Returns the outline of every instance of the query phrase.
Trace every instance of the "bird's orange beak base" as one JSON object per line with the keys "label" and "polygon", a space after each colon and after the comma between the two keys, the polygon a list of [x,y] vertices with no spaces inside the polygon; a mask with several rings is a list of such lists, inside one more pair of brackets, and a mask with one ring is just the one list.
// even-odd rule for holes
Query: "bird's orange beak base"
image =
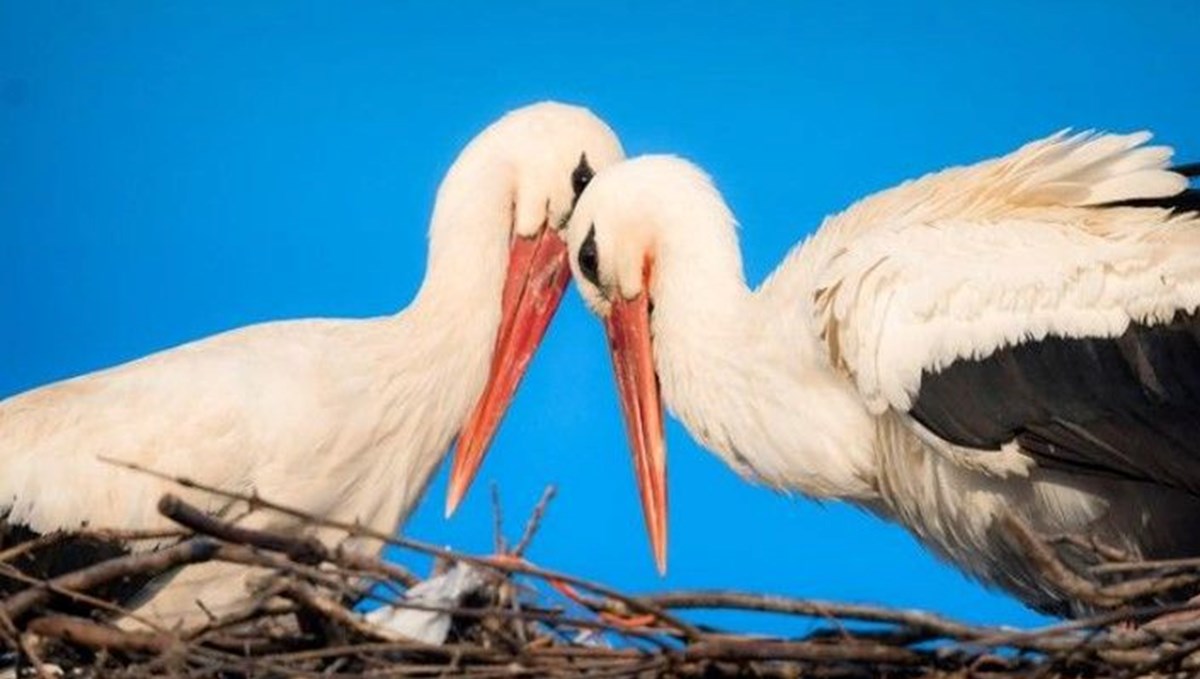
{"label": "bird's orange beak base", "polygon": [[451,516],[465,495],[476,473],[523,376],[560,302],[570,276],[567,246],[557,233],[548,227],[544,227],[533,237],[514,236],[501,301],[501,319],[486,385],[459,437],[450,477],[445,516]]}
{"label": "bird's orange beak base", "polygon": [[[654,364],[651,338],[649,298],[646,284],[642,292],[627,301],[617,294],[605,323],[615,375],[632,454],[646,526],[658,571],[665,574],[667,559],[667,512],[666,456],[661,399]],[[651,262],[647,261],[643,279],[648,282]]]}

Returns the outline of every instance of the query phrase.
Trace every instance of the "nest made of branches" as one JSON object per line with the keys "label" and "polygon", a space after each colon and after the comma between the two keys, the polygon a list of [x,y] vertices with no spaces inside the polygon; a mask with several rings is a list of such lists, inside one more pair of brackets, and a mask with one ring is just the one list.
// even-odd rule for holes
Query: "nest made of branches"
{"label": "nest made of branches", "polygon": [[[470,565],[483,583],[454,606],[433,606],[404,596],[420,579],[395,563],[305,539],[250,529],[207,515],[172,494],[161,499],[158,510],[180,526],[170,547],[110,559],[48,580],[31,579],[10,564],[23,547],[0,552],[0,575],[23,585],[0,602],[0,638],[7,647],[8,671],[21,676],[140,677],[412,676],[687,677],[691,676],[816,677],[1090,677],[1200,674],[1200,611],[1200,605],[1152,603],[1200,583],[1200,561],[1138,563],[1102,547],[1063,537],[1042,539],[1016,523],[1009,526],[1014,540],[1057,586],[1106,613],[1087,619],[1027,630],[966,624],[928,613],[727,591],[682,591],[637,596],[531,564],[523,557],[553,493],[549,489],[512,548],[501,538],[498,499],[496,554],[476,556],[308,516],[260,498],[208,488],[185,479],[171,479],[181,486],[243,502],[255,512],[281,512],[358,540],[372,538],[399,549],[437,557],[440,572],[454,564]],[[146,631],[127,631],[109,622],[117,616],[138,614],[90,594],[108,583],[211,560],[263,567],[274,573],[260,593],[239,612],[186,629],[164,629],[145,619]],[[404,638],[367,620],[355,607],[367,598],[395,607],[427,610],[449,616],[449,631],[441,644]],[[745,634],[696,624],[681,613],[689,608],[793,615],[801,632],[789,638]],[[1100,554],[1102,563],[1085,573],[1074,572],[1055,557],[1054,543],[1066,540]],[[59,613],[64,603],[92,609],[86,616]],[[156,535],[122,534],[123,539],[163,538]],[[78,535],[42,536],[41,544]]]}

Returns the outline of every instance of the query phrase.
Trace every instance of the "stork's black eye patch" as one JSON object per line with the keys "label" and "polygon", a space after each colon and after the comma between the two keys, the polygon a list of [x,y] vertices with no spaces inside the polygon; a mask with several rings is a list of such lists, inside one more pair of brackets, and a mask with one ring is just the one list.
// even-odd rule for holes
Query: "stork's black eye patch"
{"label": "stork's black eye patch", "polygon": [[572,173],[571,178],[574,199],[576,202],[584,190],[590,182],[594,175],[594,170],[589,166],[585,153],[581,155],[579,163]]}
{"label": "stork's black eye patch", "polygon": [[598,272],[598,256],[595,241],[595,230],[594,223],[580,248],[577,256],[579,268],[584,278],[596,286],[600,287]]}

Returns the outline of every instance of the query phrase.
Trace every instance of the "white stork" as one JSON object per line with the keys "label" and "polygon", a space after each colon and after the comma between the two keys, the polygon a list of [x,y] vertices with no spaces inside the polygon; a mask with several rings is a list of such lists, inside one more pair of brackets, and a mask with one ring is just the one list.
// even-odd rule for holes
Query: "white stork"
{"label": "white stork", "polygon": [[666,470],[660,396],[694,437],[746,478],[811,497],[844,499],[907,527],[929,548],[986,583],[1003,588],[1037,609],[1067,616],[1084,612],[1005,541],[996,520],[1007,510],[1042,534],[1076,533],[1144,557],[1200,556],[1200,218],[1197,192],[1186,187],[1193,168],[1168,169],[1171,148],[1144,145],[1150,135],[1062,134],[1028,144],[1006,156],[929,175],[880,193],[827,220],[755,291],[744,281],[733,216],[706,174],[678,157],[652,156],[626,161],[598,174],[580,200],[567,229],[574,273],[584,299],[606,325],[651,541],[660,570],[666,566]]}
{"label": "white stork", "polygon": [[[411,305],[395,316],[365,319],[311,319],[267,323],[234,330],[122,365],[20,394],[0,403],[0,509],[4,516],[3,546],[37,535],[84,526],[127,529],[164,528],[155,503],[171,484],[99,461],[100,457],[116,458],[235,491],[253,492],[317,516],[362,523],[379,531],[395,531],[416,503],[456,434],[466,426],[455,483],[465,487],[558,303],[569,276],[565,245],[558,232],[592,173],[624,157],[618,139],[606,124],[583,108],[543,102],[510,113],[483,131],[458,157],[440,186],[430,225],[426,280]],[[166,624],[204,620],[205,610],[220,613],[245,596],[252,571],[228,565],[208,564],[189,567],[165,584],[139,612]],[[46,576],[85,560],[126,551],[131,546],[88,543],[38,551],[24,564]],[[304,526],[286,517],[259,512],[249,519],[250,526],[298,533]],[[193,492],[187,499],[213,512],[223,509],[219,499]]]}

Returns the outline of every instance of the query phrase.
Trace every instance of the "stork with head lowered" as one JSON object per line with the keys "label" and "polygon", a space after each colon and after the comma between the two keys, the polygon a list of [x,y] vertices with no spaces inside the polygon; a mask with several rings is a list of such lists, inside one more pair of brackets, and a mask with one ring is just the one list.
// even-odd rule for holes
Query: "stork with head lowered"
{"label": "stork with head lowered", "polygon": [[[0,511],[4,519],[3,544],[77,528],[158,529],[165,523],[154,508],[170,483],[101,462],[110,457],[230,490],[255,493],[316,516],[361,524],[386,533],[397,529],[420,497],[458,432],[464,431],[453,483],[465,488],[559,302],[570,273],[560,230],[592,172],[621,159],[624,153],[612,129],[585,108],[543,102],[510,113],[484,130],[461,152],[439,188],[430,226],[427,275],[414,301],[397,315],[363,319],[310,319],[266,323],[233,330],[122,365],[29,391],[0,402]],[[168,625],[205,620],[244,599],[252,569],[214,563],[188,567],[156,588],[139,612]],[[98,558],[151,545],[59,542],[27,554],[23,564],[42,577],[79,564],[63,561]],[[292,518],[258,511],[246,520],[250,526],[295,534],[312,529]],[[223,510],[220,499],[191,491],[187,499],[211,512]],[[351,548],[378,548],[355,542]]]}
{"label": "stork with head lowered", "polygon": [[666,568],[666,465],[660,397],[697,440],[750,480],[814,497],[847,500],[908,528],[930,549],[983,581],[1007,590],[1037,609],[1070,616],[1087,610],[1008,543],[1000,528],[1007,513],[1045,535],[1077,534],[1149,559],[1200,555],[1200,302],[1200,199],[1187,183],[1196,166],[1170,168],[1171,148],[1145,145],[1150,135],[1063,134],[1028,144],[1005,156],[929,175],[875,195],[828,219],[755,290],[744,281],[733,215],[706,174],[683,159],[663,156],[638,157],[600,172],[580,200],[567,229],[572,264],[582,297],[605,323],[651,542],[659,568]]}

